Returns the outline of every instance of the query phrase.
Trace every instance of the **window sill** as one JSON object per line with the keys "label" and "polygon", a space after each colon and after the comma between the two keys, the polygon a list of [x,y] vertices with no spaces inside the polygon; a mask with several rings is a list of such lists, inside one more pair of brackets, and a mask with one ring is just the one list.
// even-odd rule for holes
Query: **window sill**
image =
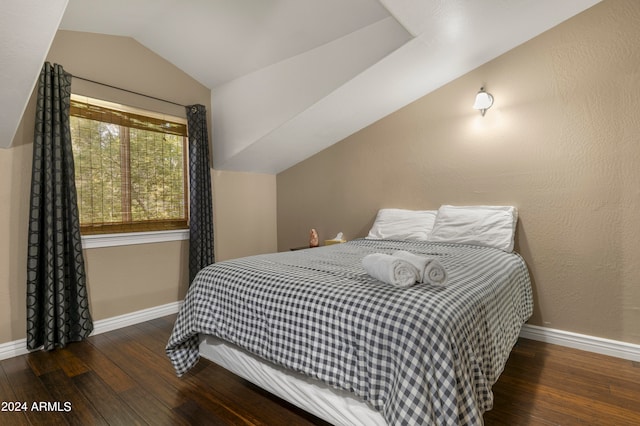
{"label": "window sill", "polygon": [[82,236],[82,245],[83,249],[89,249],[105,247],[123,246],[152,243],[186,240],[189,240],[189,229],[182,230],[172,230],[164,231],[142,232],[107,234],[87,235]]}

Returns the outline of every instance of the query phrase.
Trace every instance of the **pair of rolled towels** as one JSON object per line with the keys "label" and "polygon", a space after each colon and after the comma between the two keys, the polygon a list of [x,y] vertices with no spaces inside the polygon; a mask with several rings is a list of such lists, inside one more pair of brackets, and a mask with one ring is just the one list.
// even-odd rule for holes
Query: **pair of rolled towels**
{"label": "pair of rolled towels", "polygon": [[448,278],[446,270],[443,266],[436,258],[416,255],[407,251],[401,250],[392,254],[376,253],[370,254],[364,257],[362,263],[364,268],[369,275],[383,282],[402,288],[409,287],[417,283],[425,283],[433,285],[442,286],[446,285]]}

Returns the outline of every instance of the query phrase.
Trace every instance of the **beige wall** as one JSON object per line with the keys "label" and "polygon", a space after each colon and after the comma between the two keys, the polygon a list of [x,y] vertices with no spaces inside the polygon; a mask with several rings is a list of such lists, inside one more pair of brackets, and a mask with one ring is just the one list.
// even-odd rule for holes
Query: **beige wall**
{"label": "beige wall", "polygon": [[276,177],[272,175],[215,170],[213,174],[213,190],[215,195],[214,214],[217,224],[215,237],[218,242],[217,247],[216,260],[222,260],[277,251],[276,189]]}
{"label": "beige wall", "polygon": [[[188,284],[188,241],[91,249],[85,250],[88,290],[93,318],[99,320],[173,302],[183,298]],[[47,58],[49,62],[61,64],[72,74],[183,104],[204,104],[210,112],[210,90],[130,38],[64,31],[58,31]],[[33,95],[13,142],[13,148],[0,150],[0,343],[17,340],[26,337],[26,250],[35,102]],[[218,259],[275,250],[275,176],[217,173],[212,172],[215,211],[216,253]],[[184,108],[73,79],[72,92],[155,111],[185,117]],[[250,223],[254,230],[264,228],[264,232],[246,235],[246,223]],[[236,218],[233,213],[234,208],[243,209]]]}
{"label": "beige wall", "polygon": [[0,343],[26,337],[26,262],[29,203],[28,194],[31,176],[30,176],[32,152],[31,145],[4,149],[0,149]]}
{"label": "beige wall", "polygon": [[[633,0],[608,0],[462,77],[277,176],[278,244],[280,250],[306,243],[309,228],[316,227],[322,240],[342,230],[349,239],[365,236],[379,207],[436,208],[442,204],[513,204],[519,208],[520,218],[516,249],[525,257],[533,277],[536,306],[532,324],[640,344],[640,48],[640,2]],[[483,118],[471,108],[475,94],[482,84],[495,96],[495,104]]]}

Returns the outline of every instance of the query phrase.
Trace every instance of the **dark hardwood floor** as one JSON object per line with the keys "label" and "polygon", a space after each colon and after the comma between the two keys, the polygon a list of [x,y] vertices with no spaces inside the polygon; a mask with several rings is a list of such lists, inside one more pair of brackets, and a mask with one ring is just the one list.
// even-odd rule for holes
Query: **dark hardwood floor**
{"label": "dark hardwood floor", "polygon": [[[70,344],[67,348],[46,353],[40,352],[0,361],[0,425],[136,425],[327,425],[320,420],[263,391],[212,363],[204,360],[182,378],[177,378],[163,351],[176,316],[170,316],[91,337],[86,342]],[[640,425],[640,364],[632,362],[523,339],[514,348],[503,374],[494,388],[495,408],[485,414],[485,424],[490,425]],[[19,408],[27,408],[19,412],[11,411]]]}

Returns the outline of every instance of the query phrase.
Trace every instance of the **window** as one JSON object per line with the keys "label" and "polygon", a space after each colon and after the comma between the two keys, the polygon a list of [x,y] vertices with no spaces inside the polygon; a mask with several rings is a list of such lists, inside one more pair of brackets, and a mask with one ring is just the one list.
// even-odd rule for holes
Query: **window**
{"label": "window", "polygon": [[186,154],[187,139],[185,119],[169,117],[88,98],[73,95],[71,100],[70,119],[81,230],[84,235],[93,234],[183,229],[188,228]]}

